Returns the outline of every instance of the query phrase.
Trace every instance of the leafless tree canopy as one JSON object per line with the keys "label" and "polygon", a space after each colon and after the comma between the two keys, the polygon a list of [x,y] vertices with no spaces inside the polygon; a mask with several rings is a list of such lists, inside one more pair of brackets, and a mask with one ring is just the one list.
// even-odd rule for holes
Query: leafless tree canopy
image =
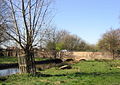
{"label": "leafless tree canopy", "polygon": [[49,21],[50,23],[50,19],[49,15],[51,11],[49,9],[51,2],[51,0],[7,0],[8,4],[8,5],[10,8],[10,10],[12,14],[11,19],[10,19],[13,25],[10,27],[8,27],[8,31],[7,34],[18,43],[19,43],[19,44],[24,50],[27,45],[34,47],[33,46],[39,45],[38,44],[38,43],[41,39],[40,40],[41,32],[47,25],[48,26]]}
{"label": "leafless tree canopy", "polygon": [[7,37],[8,38],[5,32],[6,32],[5,26],[2,24],[0,26],[0,44],[1,44],[6,41],[7,41]]}
{"label": "leafless tree canopy", "polygon": [[8,10],[7,3],[3,0],[0,0],[0,44],[8,40],[8,36],[6,34],[6,19],[9,17],[7,16]]}
{"label": "leafless tree canopy", "polygon": [[99,48],[105,51],[106,51],[110,52],[113,56],[113,58],[114,58],[116,54],[120,51],[119,48],[120,50],[120,29],[115,29],[117,30],[112,29],[111,30],[106,32],[107,33],[104,33],[101,39],[100,39],[98,44]]}

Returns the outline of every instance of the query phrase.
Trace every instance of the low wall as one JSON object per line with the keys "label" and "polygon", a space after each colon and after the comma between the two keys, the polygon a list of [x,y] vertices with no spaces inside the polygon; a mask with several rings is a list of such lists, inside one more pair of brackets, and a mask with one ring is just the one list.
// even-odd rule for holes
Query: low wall
{"label": "low wall", "polygon": [[72,55],[76,61],[78,61],[82,59],[89,60],[102,59],[113,59],[113,57],[108,53],[103,52],[105,53],[102,52],[73,52]]}
{"label": "low wall", "polygon": [[[113,58],[109,53],[105,52],[104,53],[102,52],[78,52],[72,51],[74,52],[65,52],[61,53],[61,57],[59,56],[56,57],[59,58],[60,58],[64,60],[69,59],[74,59],[75,61],[79,61],[83,59],[85,60],[89,60],[102,59],[113,59]],[[52,53],[53,52],[44,52],[38,51],[35,53],[35,57],[49,58],[53,58],[54,57]]]}
{"label": "low wall", "polygon": [[[73,59],[77,61],[84,59],[87,60],[104,59],[113,59],[113,58],[109,53],[105,52],[78,52],[72,51],[74,52],[59,52],[57,56],[57,58],[62,58],[64,60],[69,59]],[[4,51],[0,51],[0,53],[4,54],[4,56],[23,56],[24,53],[23,50],[2,50]],[[42,51],[36,50],[37,51],[33,51],[35,52],[34,56],[36,57],[49,58],[53,58],[54,57],[53,52]]]}

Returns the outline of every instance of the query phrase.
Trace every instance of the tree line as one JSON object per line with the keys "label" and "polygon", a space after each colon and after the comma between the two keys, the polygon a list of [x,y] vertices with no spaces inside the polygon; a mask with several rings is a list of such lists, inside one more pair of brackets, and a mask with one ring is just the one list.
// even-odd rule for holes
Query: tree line
{"label": "tree line", "polygon": [[68,31],[64,30],[58,30],[54,28],[52,29],[50,30],[52,30],[49,36],[48,35],[49,40],[48,38],[46,45],[46,49],[53,50],[59,50],[57,51],[65,49],[69,51],[96,51],[95,46],[87,43],[78,36],[73,34],[70,34]]}

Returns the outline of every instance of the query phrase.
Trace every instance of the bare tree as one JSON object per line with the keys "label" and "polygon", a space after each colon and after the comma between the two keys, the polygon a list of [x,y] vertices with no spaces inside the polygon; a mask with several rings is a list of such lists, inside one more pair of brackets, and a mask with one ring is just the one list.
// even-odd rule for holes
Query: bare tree
{"label": "bare tree", "polygon": [[112,30],[105,32],[107,33],[104,33],[102,37],[99,41],[98,43],[98,47],[103,50],[106,51],[110,52],[112,54],[113,58],[114,59],[117,53],[118,50],[119,52],[120,46],[120,29],[115,29],[117,30],[110,29]]}
{"label": "bare tree", "polygon": [[6,34],[6,21],[5,20],[8,16],[7,17],[8,10],[9,12],[7,5],[6,7],[7,3],[3,0],[0,0],[0,46],[2,44],[9,39],[7,35]]}
{"label": "bare tree", "polygon": [[8,38],[5,32],[6,32],[6,30],[4,24],[1,24],[0,27],[0,45],[6,41],[8,40]]}
{"label": "bare tree", "polygon": [[34,55],[33,57],[34,52],[33,49],[34,47],[39,45],[40,40],[41,41],[40,37],[42,28],[43,29],[46,28],[47,24],[50,23],[50,19],[51,20],[49,15],[51,12],[51,10],[49,8],[51,4],[51,0],[6,0],[7,3],[10,8],[11,13],[12,13],[11,17],[10,22],[7,23],[10,25],[12,24],[12,26],[8,26],[7,32],[6,33],[15,41],[19,44],[19,45],[24,51],[25,56],[24,57],[25,62],[24,63],[24,69],[20,68],[21,72],[24,73],[36,73],[36,70],[34,60]]}
{"label": "bare tree", "polygon": [[64,37],[62,41],[63,43],[64,41],[64,48],[71,51],[76,50],[77,50],[77,46],[78,48],[81,41],[81,40],[77,35],[73,35],[69,34],[65,36]]}

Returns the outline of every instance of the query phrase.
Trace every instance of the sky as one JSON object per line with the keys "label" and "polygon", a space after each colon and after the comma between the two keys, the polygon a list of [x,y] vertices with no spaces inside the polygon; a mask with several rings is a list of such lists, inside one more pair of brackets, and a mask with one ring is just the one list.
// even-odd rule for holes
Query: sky
{"label": "sky", "polygon": [[91,44],[96,44],[101,37],[103,33],[104,33],[111,28],[116,29],[120,27],[120,17],[119,19],[120,13],[120,0],[56,0],[55,4],[56,6],[56,15],[54,19],[56,24],[58,28],[68,30],[71,34],[75,34],[77,35],[87,42]]}

